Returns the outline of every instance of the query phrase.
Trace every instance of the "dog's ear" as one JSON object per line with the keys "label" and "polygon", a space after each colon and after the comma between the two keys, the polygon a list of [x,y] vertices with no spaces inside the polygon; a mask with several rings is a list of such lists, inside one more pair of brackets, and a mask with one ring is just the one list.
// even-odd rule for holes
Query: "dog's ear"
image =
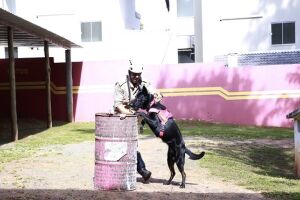
{"label": "dog's ear", "polygon": [[144,94],[148,94],[148,91],[146,87],[144,86],[143,85],[142,91]]}

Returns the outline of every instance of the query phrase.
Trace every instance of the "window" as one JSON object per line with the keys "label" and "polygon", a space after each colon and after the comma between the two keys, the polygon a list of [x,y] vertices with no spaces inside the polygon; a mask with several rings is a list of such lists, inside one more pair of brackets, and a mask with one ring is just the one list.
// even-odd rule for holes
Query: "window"
{"label": "window", "polygon": [[194,5],[193,7],[194,1],[195,0],[177,0],[177,16],[180,17],[189,17],[194,16],[194,10],[193,12]]}
{"label": "window", "polygon": [[271,24],[272,39],[272,43],[273,45],[278,44],[291,44],[295,43],[295,22],[289,22],[285,23],[275,23]]}
{"label": "window", "polygon": [[178,63],[193,63],[195,62],[194,57],[195,53],[194,55],[194,48],[188,48],[186,49],[178,49]]}
{"label": "window", "polygon": [[102,41],[102,25],[100,21],[96,22],[82,22],[81,25],[81,41],[84,42],[91,42]]}

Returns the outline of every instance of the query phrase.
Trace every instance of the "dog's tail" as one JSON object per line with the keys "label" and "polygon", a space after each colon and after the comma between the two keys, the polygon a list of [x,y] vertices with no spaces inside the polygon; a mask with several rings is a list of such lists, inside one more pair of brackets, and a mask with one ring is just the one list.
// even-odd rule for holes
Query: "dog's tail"
{"label": "dog's tail", "polygon": [[185,148],[185,152],[188,156],[189,154],[189,159],[194,160],[198,160],[202,158],[205,154],[205,152],[204,151],[199,154],[196,154],[192,152],[187,148]]}

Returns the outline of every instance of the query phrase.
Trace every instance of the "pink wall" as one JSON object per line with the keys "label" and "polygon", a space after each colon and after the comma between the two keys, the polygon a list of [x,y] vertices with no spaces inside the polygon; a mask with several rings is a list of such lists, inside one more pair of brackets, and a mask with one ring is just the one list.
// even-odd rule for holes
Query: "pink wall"
{"label": "pink wall", "polygon": [[[187,65],[165,66],[157,70],[158,78],[153,77],[158,88],[193,88],[194,91],[201,90],[198,95],[186,96],[179,94],[173,97],[166,97],[165,102],[176,118],[197,119],[206,121],[219,122],[234,124],[242,124],[266,126],[291,126],[291,120],[286,119],[285,115],[300,106],[299,98],[300,94],[299,86],[300,82],[300,65],[254,66],[235,68],[229,68],[222,66],[215,65],[185,64]],[[220,88],[212,88],[214,87],[222,87]]]}
{"label": "pink wall", "polygon": [[[147,65],[143,74],[144,79],[150,80],[155,87],[160,89],[165,96],[164,103],[177,119],[197,119],[206,121],[239,124],[266,126],[276,126],[287,127],[291,126],[292,120],[288,120],[285,116],[300,105],[299,99],[300,95],[300,65],[254,66],[235,68],[228,68],[218,64],[181,64],[177,65]],[[111,111],[113,96],[113,86],[116,81],[123,81],[127,72],[126,61],[108,61],[106,62],[79,62],[73,63],[73,69],[74,115],[75,121],[94,121],[95,113]],[[45,77],[43,59],[17,59],[16,64],[17,101],[18,116],[45,119],[46,114],[44,85],[43,81]],[[55,63],[51,60],[52,99],[53,119],[60,120],[66,120],[65,73],[64,63]],[[0,60],[0,97],[1,101],[0,114],[9,117],[9,101],[7,65],[7,60]]]}

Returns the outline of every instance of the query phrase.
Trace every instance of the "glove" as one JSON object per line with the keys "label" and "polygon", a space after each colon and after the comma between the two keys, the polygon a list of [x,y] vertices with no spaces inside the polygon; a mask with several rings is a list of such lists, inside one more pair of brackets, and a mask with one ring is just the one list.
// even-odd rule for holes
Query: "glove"
{"label": "glove", "polygon": [[120,114],[120,119],[122,120],[126,118],[126,114]]}

